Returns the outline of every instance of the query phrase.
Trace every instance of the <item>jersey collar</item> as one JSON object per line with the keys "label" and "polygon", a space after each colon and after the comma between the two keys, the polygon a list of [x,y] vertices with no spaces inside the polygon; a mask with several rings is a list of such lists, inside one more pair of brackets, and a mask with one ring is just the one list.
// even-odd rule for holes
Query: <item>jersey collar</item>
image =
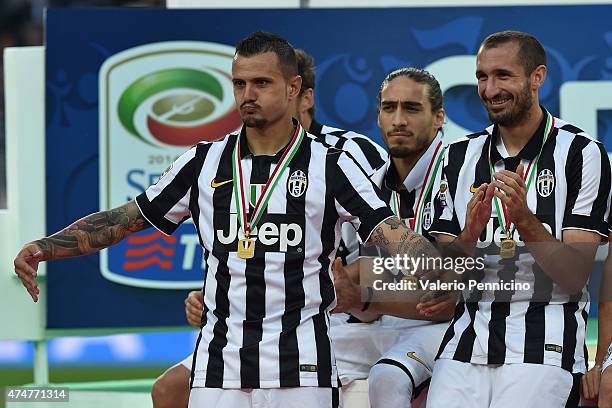
{"label": "jersey collar", "polygon": [[419,159],[412,170],[409,173],[403,183],[408,191],[416,190],[422,186],[427,170],[439,143],[442,139],[441,133],[438,133],[425,152]]}
{"label": "jersey collar", "polygon": [[[527,143],[523,148],[516,156],[521,159],[532,160],[536,157],[540,150],[544,136],[544,132],[546,127],[546,123],[548,112],[541,106],[540,106],[544,115],[538,127]],[[494,125],[487,128],[487,132],[491,135],[490,139],[491,147],[491,160],[493,164],[497,163],[498,161],[509,157],[499,133],[499,129],[497,125]]]}
{"label": "jersey collar", "polygon": [[322,133],[323,125],[313,119],[309,128],[308,133],[309,133],[317,137],[321,137]]}
{"label": "jersey collar", "polygon": [[[248,146],[248,142],[246,136],[246,126],[243,126],[241,130],[239,135],[240,139],[240,158],[243,159],[249,157],[256,157],[250,150]],[[265,156],[273,159],[272,162],[277,162],[281,158],[289,143],[285,146],[273,156]],[[293,118],[292,119],[294,127],[297,126],[298,122],[297,119]]]}

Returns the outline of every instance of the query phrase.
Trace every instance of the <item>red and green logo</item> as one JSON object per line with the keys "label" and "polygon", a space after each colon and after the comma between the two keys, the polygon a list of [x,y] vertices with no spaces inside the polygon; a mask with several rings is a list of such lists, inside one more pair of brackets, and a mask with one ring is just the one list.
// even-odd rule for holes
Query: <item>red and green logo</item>
{"label": "red and green logo", "polygon": [[173,146],[191,146],[201,141],[210,141],[218,139],[240,127],[242,123],[238,112],[233,102],[227,99],[233,97],[223,85],[223,81],[230,82],[228,74],[215,69],[171,68],[150,73],[138,79],[126,88],[120,97],[118,104],[118,115],[121,123],[128,132],[142,141],[155,146],[154,140]]}

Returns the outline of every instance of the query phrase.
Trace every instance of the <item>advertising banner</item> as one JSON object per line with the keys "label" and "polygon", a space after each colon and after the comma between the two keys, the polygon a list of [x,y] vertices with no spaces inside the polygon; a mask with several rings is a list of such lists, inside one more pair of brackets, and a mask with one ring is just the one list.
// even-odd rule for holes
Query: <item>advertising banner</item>
{"label": "advertising banner", "polygon": [[[317,78],[315,91],[316,119],[325,124],[362,133],[382,144],[376,120],[377,96],[382,79],[392,70],[406,65],[429,69],[438,79],[444,93],[446,114],[445,139],[449,141],[484,128],[489,121],[476,92],[475,64],[478,45],[490,33],[508,28],[532,33],[545,45],[548,55],[548,75],[540,94],[542,104],[554,114],[579,126],[612,148],[612,5],[573,6],[339,9],[235,10],[94,9],[49,9],[46,21],[46,69],[47,233],[52,233],[90,213],[119,206],[136,197],[168,168],[176,157],[200,140],[214,140],[242,126],[233,102],[231,67],[235,44],[251,32],[261,30],[277,33],[315,57]],[[206,269],[193,222],[186,221],[171,238],[151,229],[133,235],[119,245],[89,257],[50,262],[48,272],[48,328],[173,326],[185,324],[183,300],[188,290],[202,287]]]}

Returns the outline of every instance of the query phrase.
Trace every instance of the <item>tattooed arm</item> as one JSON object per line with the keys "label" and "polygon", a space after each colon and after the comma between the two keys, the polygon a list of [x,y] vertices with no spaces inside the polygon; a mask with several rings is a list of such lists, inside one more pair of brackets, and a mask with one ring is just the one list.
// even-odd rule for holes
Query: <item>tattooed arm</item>
{"label": "tattooed arm", "polygon": [[131,234],[145,229],[151,226],[142,215],[136,203],[133,201],[117,208],[92,214],[79,220],[57,233],[45,238],[26,244],[17,255],[14,261],[15,271],[34,300],[37,301],[39,292],[36,280],[36,273],[39,261],[44,261],[86,255],[99,251],[115,244]]}
{"label": "tattooed arm", "polygon": [[439,257],[439,254],[430,242],[421,235],[407,228],[404,223],[394,216],[387,219],[375,228],[365,245],[375,245],[392,256],[397,255],[403,256],[404,254],[409,257],[415,258],[424,257]]}
{"label": "tattooed arm", "polygon": [[[393,257],[397,254],[401,257],[431,259],[439,258],[440,254],[425,237],[409,229],[399,219],[392,217],[379,224],[372,233],[365,245],[375,245],[388,255]],[[383,299],[384,293],[375,291],[371,297],[371,311],[405,318],[435,320],[442,321],[451,319],[454,306],[454,295],[449,291],[429,291],[421,298],[420,303],[406,302],[396,302]],[[416,276],[422,281],[448,281],[454,278],[454,272],[446,270],[436,270],[424,268],[415,271]],[[440,305],[433,311],[426,313],[418,309],[433,303]]]}

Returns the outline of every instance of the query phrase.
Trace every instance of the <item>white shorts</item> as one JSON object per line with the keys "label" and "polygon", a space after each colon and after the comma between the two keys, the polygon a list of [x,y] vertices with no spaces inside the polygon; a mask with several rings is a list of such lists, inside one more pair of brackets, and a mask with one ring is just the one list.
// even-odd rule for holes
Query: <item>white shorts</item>
{"label": "white shorts", "polygon": [[347,323],[348,315],[341,312],[341,314],[332,314],[330,318],[330,335],[334,350],[339,378],[344,386],[358,379],[366,379],[372,366],[380,359],[383,354],[395,341],[399,333],[395,328],[383,327],[380,320],[369,323]]}
{"label": "white shorts", "polygon": [[190,393],[189,408],[297,408],[310,407],[333,408],[342,407],[340,392],[337,388],[303,387],[293,388],[251,389],[193,388]]}
{"label": "white shorts", "polygon": [[526,407],[565,408],[575,381],[571,373],[559,367],[547,365],[522,363],[498,365],[482,365],[467,363],[446,359],[438,359],[435,364],[433,375],[429,389],[427,407],[432,408],[464,407],[477,408],[507,408]]}
{"label": "white shorts", "polygon": [[420,391],[424,387],[428,384],[432,374],[435,358],[444,334],[448,327],[448,323],[438,323],[425,325],[403,330],[394,343],[382,356],[376,363],[394,365],[403,370],[412,382],[415,397]]}

